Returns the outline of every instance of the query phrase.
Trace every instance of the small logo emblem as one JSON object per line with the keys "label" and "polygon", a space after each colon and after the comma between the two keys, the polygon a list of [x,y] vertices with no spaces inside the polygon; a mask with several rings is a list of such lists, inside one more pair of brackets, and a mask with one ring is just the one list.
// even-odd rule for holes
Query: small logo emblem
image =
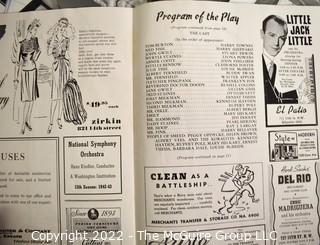
{"label": "small logo emblem", "polygon": [[89,219],[94,220],[95,220],[99,217],[99,213],[98,210],[94,209],[96,208],[92,208],[88,211],[88,215]]}

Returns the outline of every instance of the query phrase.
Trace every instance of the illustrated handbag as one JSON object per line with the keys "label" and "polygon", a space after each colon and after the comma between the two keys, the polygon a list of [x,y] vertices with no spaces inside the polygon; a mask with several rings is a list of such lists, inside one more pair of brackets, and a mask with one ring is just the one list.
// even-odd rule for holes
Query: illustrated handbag
{"label": "illustrated handbag", "polygon": [[63,98],[64,118],[66,122],[71,122],[76,125],[78,125],[82,124],[86,121],[87,117],[87,113],[84,108],[80,88],[77,82],[74,78],[71,78],[65,85],[63,89]]}

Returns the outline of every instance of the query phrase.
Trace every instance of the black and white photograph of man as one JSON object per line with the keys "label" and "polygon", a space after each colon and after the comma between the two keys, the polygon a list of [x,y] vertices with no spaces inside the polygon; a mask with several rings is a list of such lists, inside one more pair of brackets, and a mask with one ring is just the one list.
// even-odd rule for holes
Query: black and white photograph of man
{"label": "black and white photograph of man", "polygon": [[281,17],[276,15],[270,15],[263,19],[260,34],[263,48],[262,55],[263,82],[264,92],[264,98],[266,113],[266,126],[293,125],[312,125],[316,123],[316,115],[315,78],[314,54],[307,49],[312,46],[298,45],[294,45],[288,41],[295,35],[292,30],[295,26]]}
{"label": "black and white photograph of man", "polygon": [[287,36],[288,32],[288,28],[286,23],[281,17],[274,15],[270,15],[266,18],[265,18],[262,24],[261,37],[263,41],[263,53],[262,57],[264,81],[265,99],[265,104],[294,104],[298,103],[298,96],[296,90],[289,91],[284,93],[281,93],[276,86],[277,69],[277,65],[274,60],[275,58],[280,52],[286,41]]}

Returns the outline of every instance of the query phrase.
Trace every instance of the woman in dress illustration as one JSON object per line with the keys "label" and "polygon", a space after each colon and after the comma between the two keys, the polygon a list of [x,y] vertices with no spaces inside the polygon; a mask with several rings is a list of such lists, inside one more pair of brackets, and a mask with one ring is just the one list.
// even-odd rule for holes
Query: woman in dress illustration
{"label": "woman in dress illustration", "polygon": [[[138,1],[130,0],[95,0],[93,1],[103,7],[133,7],[137,4],[139,4],[139,2]],[[142,0],[142,1],[140,0],[141,3],[145,2]]]}
{"label": "woman in dress illustration", "polygon": [[70,60],[68,57],[68,53],[70,41],[74,36],[74,29],[70,24],[67,18],[63,17],[48,31],[49,37],[47,44],[48,44],[48,55],[52,55],[54,59],[52,67],[52,74],[53,74],[51,86],[51,97],[50,116],[50,120],[47,132],[49,134],[51,133],[53,126],[54,118],[57,111],[57,124],[59,129],[62,129],[61,117],[62,117],[63,106],[62,102],[63,96],[63,90],[64,86],[70,78],[71,68]]}
{"label": "woman in dress illustration", "polygon": [[23,116],[22,121],[21,134],[24,134],[26,128],[30,131],[32,131],[31,120],[30,122],[34,101],[39,97],[39,93],[37,79],[37,69],[36,62],[38,59],[41,52],[39,47],[38,38],[36,37],[39,26],[40,28],[40,23],[38,19],[34,19],[27,29],[27,32],[24,39],[20,43],[20,48],[16,63],[17,67],[15,71],[14,78],[14,86],[17,90],[19,82],[21,87],[21,100],[23,104]]}

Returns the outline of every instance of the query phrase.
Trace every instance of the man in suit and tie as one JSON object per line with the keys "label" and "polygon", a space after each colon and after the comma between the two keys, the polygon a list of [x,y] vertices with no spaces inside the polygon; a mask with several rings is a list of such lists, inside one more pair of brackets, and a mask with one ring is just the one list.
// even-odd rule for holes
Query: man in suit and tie
{"label": "man in suit and tie", "polygon": [[264,79],[265,99],[265,104],[294,104],[298,103],[298,95],[296,90],[291,91],[283,93],[279,92],[275,85],[277,66],[274,62],[275,57],[279,54],[286,40],[288,32],[287,23],[280,17],[275,15],[271,15],[264,19],[262,25],[261,36],[263,40],[263,49],[264,47],[262,58]]}
{"label": "man in suit and tie", "polygon": [[320,1],[318,0],[256,0],[255,3],[256,4],[261,4],[282,5],[305,5],[316,6],[320,5]]}

